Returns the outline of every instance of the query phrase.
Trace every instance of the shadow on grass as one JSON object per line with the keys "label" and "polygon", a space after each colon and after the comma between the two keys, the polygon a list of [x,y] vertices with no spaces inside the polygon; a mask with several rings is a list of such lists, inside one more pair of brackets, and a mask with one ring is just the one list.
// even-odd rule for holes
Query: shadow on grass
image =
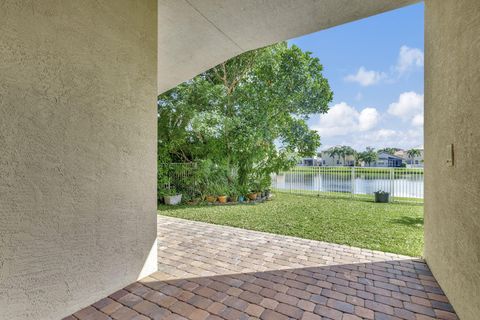
{"label": "shadow on grass", "polygon": [[[284,194],[297,197],[306,197],[315,198],[321,200],[336,200],[340,202],[363,202],[373,204],[380,206],[394,205],[397,206],[423,206],[423,202],[416,200],[411,201],[407,200],[407,201],[400,199],[387,203],[375,203],[374,199],[370,197],[361,197],[357,196],[353,197],[340,195],[324,195],[314,194],[288,193],[280,191],[281,192],[275,191],[280,195],[284,195]],[[183,203],[179,205],[166,205],[162,203],[157,203],[157,210],[160,211],[187,209],[186,208],[190,209],[210,207],[227,207],[248,206],[252,206],[261,205],[264,203],[248,203],[225,205],[211,205],[206,203],[202,203],[195,205],[190,205]],[[274,197],[273,201],[277,200]]]}
{"label": "shadow on grass", "polygon": [[209,208],[229,208],[243,206],[249,207],[250,206],[260,206],[265,204],[265,202],[260,202],[262,203],[240,203],[223,205],[219,204],[214,205],[206,203],[202,203],[194,205],[185,204],[183,203],[179,205],[173,205],[157,204],[157,211],[173,211],[185,209]]}
{"label": "shadow on grass", "polygon": [[334,200],[349,202],[353,201],[358,202],[374,203],[378,205],[386,205],[409,206],[423,206],[423,199],[409,198],[395,197],[393,202],[385,203],[375,203],[373,195],[364,195],[356,194],[353,196],[349,193],[343,193],[339,192],[335,194],[331,194],[325,193],[320,194],[316,192],[309,193],[293,192],[288,192],[275,190],[274,193],[290,195],[295,196],[303,196],[315,198],[319,199]]}
{"label": "shadow on grass", "polygon": [[420,227],[423,226],[424,222],[424,219],[421,217],[414,217],[404,216],[393,220],[393,222],[398,224],[402,224],[406,226],[416,227]]}

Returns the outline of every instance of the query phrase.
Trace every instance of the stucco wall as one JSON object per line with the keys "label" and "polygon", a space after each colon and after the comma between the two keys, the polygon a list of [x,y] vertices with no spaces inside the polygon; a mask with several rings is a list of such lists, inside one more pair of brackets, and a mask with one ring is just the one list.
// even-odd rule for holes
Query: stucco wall
{"label": "stucco wall", "polygon": [[155,270],[156,266],[156,83],[157,20],[156,0],[80,0],[0,0],[0,319],[58,319],[77,310]]}
{"label": "stucco wall", "polygon": [[[478,0],[426,0],[425,99],[425,257],[434,274],[462,320],[475,320],[480,318],[480,170],[478,162],[480,155],[480,8]],[[454,167],[445,164],[447,156],[447,144],[454,144]]]}

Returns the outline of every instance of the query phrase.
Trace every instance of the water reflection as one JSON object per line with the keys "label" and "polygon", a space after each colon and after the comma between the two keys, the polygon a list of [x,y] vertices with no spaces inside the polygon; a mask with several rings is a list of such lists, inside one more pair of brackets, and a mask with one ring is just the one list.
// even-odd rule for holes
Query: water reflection
{"label": "water reflection", "polygon": [[361,174],[353,176],[346,174],[318,173],[304,173],[297,172],[293,173],[282,173],[273,177],[273,187],[280,189],[291,190],[304,190],[324,192],[339,192],[359,194],[372,194],[376,191],[380,190],[389,192],[395,197],[423,198],[423,174],[404,174],[391,179],[385,177],[379,178]]}

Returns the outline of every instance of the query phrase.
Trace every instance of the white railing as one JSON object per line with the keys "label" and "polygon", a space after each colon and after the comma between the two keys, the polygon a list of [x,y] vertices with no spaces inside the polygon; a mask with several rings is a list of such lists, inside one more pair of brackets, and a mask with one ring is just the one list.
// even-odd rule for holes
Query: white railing
{"label": "white railing", "polygon": [[299,166],[291,169],[291,170],[272,175],[272,190],[293,193],[362,198],[373,198],[376,191],[382,191],[389,192],[391,201],[412,201],[421,202],[423,199],[423,168],[390,168],[368,167],[355,167]]}
{"label": "white railing", "polygon": [[[423,168],[397,168],[363,167],[299,166],[277,174],[272,174],[272,191],[285,192],[298,194],[323,195],[328,196],[373,199],[375,191],[389,192],[391,201],[408,201],[423,202]],[[196,176],[197,165],[193,163],[160,164],[158,169],[169,177],[169,182],[160,188],[176,187],[194,194],[200,186],[201,181],[197,181]]]}

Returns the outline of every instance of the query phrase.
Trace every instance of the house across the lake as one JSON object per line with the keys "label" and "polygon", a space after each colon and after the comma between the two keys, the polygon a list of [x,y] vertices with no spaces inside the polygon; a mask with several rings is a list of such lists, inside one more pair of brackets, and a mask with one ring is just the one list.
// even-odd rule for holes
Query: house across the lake
{"label": "house across the lake", "polygon": [[[378,153],[378,157],[376,161],[369,164],[360,161],[360,166],[371,167],[423,167],[424,163],[423,159],[424,155],[424,151],[423,146],[413,148],[419,150],[419,154],[409,158],[407,150],[399,149],[393,154],[391,154],[382,151]],[[303,158],[298,163],[299,166],[355,166],[355,157],[352,155],[346,156],[344,161],[343,157],[335,156],[331,156],[328,150],[319,152],[316,156]]]}
{"label": "house across the lake", "polygon": [[404,157],[405,161],[407,167],[424,167],[424,149],[423,145],[421,146],[420,146],[413,148],[419,151],[419,154],[414,156],[413,158],[410,158],[406,152]]}
{"label": "house across the lake", "polygon": [[318,154],[318,156],[321,164],[319,165],[326,166],[354,166],[355,162],[355,159],[353,155],[349,155],[345,157],[344,161],[343,157],[337,156],[331,156],[329,152],[330,151],[323,151]]}
{"label": "house across the lake", "polygon": [[399,156],[390,154],[386,152],[380,152],[379,151],[377,160],[369,165],[365,163],[365,166],[374,167],[402,167],[402,163],[406,160],[404,158]]}
{"label": "house across the lake", "polygon": [[299,161],[298,165],[301,166],[354,166],[355,162],[355,158],[352,156],[346,156],[344,161],[342,157],[336,156],[330,156],[330,153],[327,151],[321,151],[316,156],[303,158]]}
{"label": "house across the lake", "polygon": [[300,166],[320,166],[321,160],[316,156],[312,157],[306,157],[301,159],[298,164]]}

